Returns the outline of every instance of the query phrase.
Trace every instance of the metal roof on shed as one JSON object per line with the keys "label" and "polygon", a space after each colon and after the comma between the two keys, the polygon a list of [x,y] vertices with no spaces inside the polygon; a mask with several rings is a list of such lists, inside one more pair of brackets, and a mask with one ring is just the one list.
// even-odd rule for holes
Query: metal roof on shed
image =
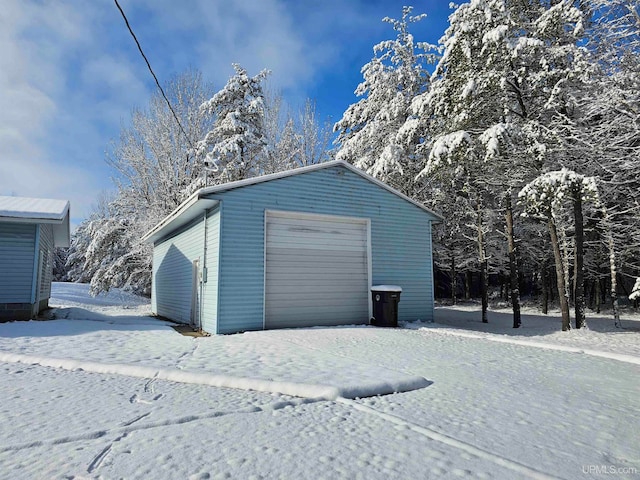
{"label": "metal roof on shed", "polygon": [[53,229],[55,246],[60,247],[68,247],[70,240],[70,225],[69,214],[70,204],[67,200],[6,196],[0,196],[0,222],[32,223],[43,224],[53,224]]}

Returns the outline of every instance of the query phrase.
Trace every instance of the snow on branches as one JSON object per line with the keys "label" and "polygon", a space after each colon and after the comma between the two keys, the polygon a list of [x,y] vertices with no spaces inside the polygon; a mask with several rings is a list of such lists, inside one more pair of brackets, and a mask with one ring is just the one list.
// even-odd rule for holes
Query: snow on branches
{"label": "snow on branches", "polygon": [[467,156],[471,148],[472,141],[470,135],[465,131],[457,131],[452,133],[440,136],[433,143],[425,168],[419,173],[418,177],[426,176],[432,173],[444,163],[451,165],[453,156],[456,154]]}
{"label": "snow on branches", "polygon": [[562,170],[549,172],[539,176],[520,190],[518,197],[525,208],[522,216],[550,218],[557,215],[563,202],[570,194],[572,189],[579,188],[582,193],[582,201],[598,201],[598,190],[595,177],[587,177],[562,167]]}
{"label": "snow on branches", "polygon": [[[348,160],[398,188],[397,179],[402,178],[402,191],[417,192],[419,199],[446,213],[448,234],[436,248],[454,265],[462,265],[462,251],[451,241],[466,224],[450,225],[475,218],[480,264],[486,245],[500,228],[488,228],[488,224],[500,225],[503,211],[507,243],[528,245],[518,250],[517,264],[530,268],[538,286],[548,293],[549,241],[543,241],[541,224],[530,221],[513,222],[513,217],[543,217],[564,254],[565,271],[556,265],[557,278],[568,280],[574,274],[574,295],[592,289],[591,302],[599,305],[605,261],[609,256],[609,292],[616,311],[616,261],[621,263],[625,279],[637,277],[640,246],[637,161],[639,145],[640,13],[636,0],[570,0],[515,2],[508,0],[469,0],[453,6],[447,30],[439,42],[440,59],[433,73],[412,89],[398,79],[416,78],[408,46],[420,44],[404,33],[409,11],[403,9],[403,20],[393,23],[399,37],[374,47],[375,58],[362,69],[364,80],[355,92],[364,98],[349,107],[334,129],[339,131],[339,157]],[[584,234],[587,245],[584,268],[577,238]],[[573,241],[576,267],[568,270],[568,247]],[[500,253],[490,255],[493,271],[500,270]],[[583,268],[587,275],[584,289],[579,286]],[[582,321],[583,311],[576,312],[576,325]],[[512,202],[513,192],[520,192],[518,203]],[[563,311],[563,328],[568,328],[567,319]]]}
{"label": "snow on branches", "polygon": [[403,183],[411,184],[417,168],[412,165],[412,150],[416,142],[411,129],[403,129],[404,122],[412,117],[411,103],[414,98],[428,89],[430,76],[427,69],[427,64],[436,62],[432,53],[428,53],[436,47],[423,42],[416,42],[409,30],[409,24],[422,20],[425,15],[411,16],[412,7],[403,7],[401,19],[397,20],[386,17],[383,21],[392,25],[397,34],[396,39],[381,42],[373,47],[374,58],[361,68],[363,79],[354,93],[363,98],[349,107],[333,128],[340,133],[336,142],[340,147],[335,157],[352,163],[397,188],[404,190]]}
{"label": "snow on branches", "polygon": [[197,149],[200,154],[206,153],[206,160],[213,168],[221,182],[236,180],[257,174],[256,163],[267,145],[264,122],[265,114],[264,95],[261,82],[271,73],[267,70],[263,70],[254,77],[249,77],[246,70],[237,64],[232,64],[236,74],[230,78],[224,88],[215,94],[212,98],[201,105],[201,112],[215,117],[214,126],[198,144]]}

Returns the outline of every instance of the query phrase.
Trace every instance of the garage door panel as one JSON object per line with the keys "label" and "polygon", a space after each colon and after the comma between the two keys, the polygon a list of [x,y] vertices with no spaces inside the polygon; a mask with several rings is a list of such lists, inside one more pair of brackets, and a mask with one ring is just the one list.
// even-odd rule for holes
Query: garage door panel
{"label": "garage door panel", "polygon": [[334,272],[337,274],[344,274],[348,275],[352,273],[360,275],[364,262],[343,262],[338,264],[334,263],[328,263],[322,264],[322,260],[318,260],[315,265],[311,260],[303,260],[303,261],[295,262],[288,261],[282,262],[280,271],[272,272],[268,273],[267,278],[271,278],[271,275],[278,275],[285,276],[291,274],[300,274],[307,275],[312,279],[315,273]]}
{"label": "garage door panel", "polygon": [[[325,313],[330,311],[334,313],[339,312],[345,312],[345,314],[352,314],[357,313],[362,321],[362,316],[363,308],[367,308],[366,302],[358,302],[347,306],[340,304],[336,305],[335,298],[333,304],[326,298],[306,299],[285,299],[288,303],[288,311],[283,311],[277,308],[273,309],[268,308],[266,313],[278,313],[278,320],[292,315],[305,316],[316,312]],[[304,321],[303,317],[300,321]]]}
{"label": "garage door panel", "polygon": [[270,261],[285,262],[296,264],[302,262],[311,262],[316,263],[327,262],[335,264],[339,264],[343,262],[358,263],[366,263],[366,256],[363,254],[357,255],[358,252],[339,250],[330,251],[328,250],[322,250],[292,249],[288,251],[285,249],[269,249]]}
{"label": "garage door panel", "polygon": [[267,218],[265,293],[265,328],[325,325],[337,325],[347,323],[366,323],[368,319],[368,295],[367,222],[363,220],[341,217],[331,217],[300,214],[293,216],[287,213],[269,212]]}
{"label": "garage door panel", "polygon": [[284,281],[282,280],[269,282],[265,290],[267,294],[279,294],[277,293],[288,294],[298,292],[313,292],[318,291],[324,294],[343,290],[356,291],[360,289],[360,285],[367,281],[367,277],[362,277],[354,279],[352,278],[330,279],[332,278],[323,279],[313,282],[296,281],[296,285],[292,285],[290,281]]}
{"label": "garage door panel", "polygon": [[308,236],[304,237],[283,236],[274,238],[270,235],[271,242],[269,242],[269,249],[296,250],[300,249],[304,250],[308,249],[310,250],[315,249],[322,252],[328,250],[348,250],[346,251],[360,250],[367,245],[366,239],[355,238],[351,237],[343,237],[335,238],[335,236],[324,239],[312,238]]}
{"label": "garage door panel", "polygon": [[367,305],[357,305],[347,308],[340,306],[325,305],[321,307],[315,306],[302,306],[283,312],[279,310],[270,311],[267,308],[267,314],[278,314],[278,322],[274,328],[279,328],[279,322],[296,320],[300,323],[296,326],[320,326],[326,323],[313,323],[308,320],[326,319],[328,321],[335,318],[349,318],[354,323],[362,323],[362,308]]}
{"label": "garage door panel", "polygon": [[315,272],[313,273],[301,273],[284,275],[284,274],[276,276],[275,274],[268,276],[267,280],[275,286],[284,286],[288,285],[299,286],[315,286],[323,284],[332,284],[333,282],[348,283],[350,284],[364,282],[367,278],[366,276],[358,273],[344,273],[338,276],[332,272]]}
{"label": "garage door panel", "polygon": [[303,218],[302,216],[290,217],[279,216],[276,212],[275,214],[271,214],[271,218],[277,218],[277,221],[271,224],[270,228],[274,230],[317,231],[335,231],[340,234],[347,232],[361,232],[360,223],[354,221],[354,219],[344,217],[340,219],[337,217],[325,218],[318,216]]}
{"label": "garage door panel", "polygon": [[353,285],[353,282],[348,282],[344,281],[339,285],[333,285],[329,286],[325,289],[319,290],[313,285],[307,285],[295,288],[289,285],[285,285],[270,287],[267,291],[267,295],[270,295],[273,300],[301,299],[324,298],[344,298],[362,294],[362,289]]}
{"label": "garage door panel", "polygon": [[341,232],[334,230],[320,230],[316,231],[309,229],[294,229],[278,230],[270,229],[269,233],[272,237],[275,243],[282,241],[286,241],[293,234],[297,240],[303,243],[309,242],[314,243],[321,244],[325,241],[334,239],[335,238],[354,241],[362,240],[362,235],[350,234],[347,232]]}
{"label": "garage door panel", "polygon": [[[289,244],[289,243],[309,245],[317,245],[321,247],[325,247],[329,244],[345,244],[345,242],[363,244],[366,240],[366,232],[362,230],[362,224],[356,223],[355,224],[342,222],[328,222],[320,220],[313,221],[300,219],[297,220],[288,218],[287,219],[277,218],[275,222],[267,225],[267,230],[271,244],[275,246],[281,243]],[[279,223],[284,221],[288,223]]]}
{"label": "garage door panel", "polygon": [[293,234],[297,238],[320,244],[324,239],[337,238],[348,240],[364,240],[365,238],[359,230],[338,230],[338,226],[329,228],[316,230],[308,228],[269,228],[268,231],[276,243],[279,241],[285,240]]}
{"label": "garage door panel", "polygon": [[292,235],[298,238],[306,239],[311,242],[320,242],[324,239],[334,237],[355,240],[362,240],[366,238],[361,231],[354,229],[342,229],[340,225],[336,225],[326,228],[319,229],[305,228],[293,228],[295,227],[284,228],[276,226],[268,227],[268,231],[276,241],[286,238]]}

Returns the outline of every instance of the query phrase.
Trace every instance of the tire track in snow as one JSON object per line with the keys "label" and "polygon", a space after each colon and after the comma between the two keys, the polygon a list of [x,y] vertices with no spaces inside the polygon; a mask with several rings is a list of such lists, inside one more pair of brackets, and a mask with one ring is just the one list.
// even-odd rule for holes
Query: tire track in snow
{"label": "tire track in snow", "polygon": [[144,392],[154,394],[155,392],[154,385],[153,385],[157,377],[153,377],[146,382],[144,386]]}
{"label": "tire track in snow", "polygon": [[447,445],[456,448],[510,470],[528,478],[539,480],[559,480],[559,477],[555,477],[539,471],[532,468],[461,441],[454,438],[403,419],[400,417],[379,411],[373,408],[363,405],[352,400],[340,397],[336,401],[367,414],[374,415],[382,419],[407,428],[430,439]]}
{"label": "tire track in snow", "polygon": [[[151,405],[165,395],[161,393],[155,395],[155,389],[154,385],[157,379],[157,374],[147,381],[144,385],[142,393],[139,395],[137,392],[132,395],[129,400],[130,403],[139,403],[149,405]],[[147,397],[151,399],[149,400],[142,397]]]}
{"label": "tire track in snow", "polygon": [[117,438],[106,447],[92,460],[91,464],[100,462],[109,453],[110,445],[134,432],[168,426],[180,425],[202,420],[211,419],[237,414],[245,414],[265,412],[283,409],[290,406],[294,407],[326,400],[322,398],[303,398],[287,401],[278,401],[262,407],[254,406],[232,411],[219,411],[202,414],[190,415],[182,417],[132,425],[147,415],[143,415],[121,426],[109,429],[105,429],[50,439],[12,445],[0,446],[0,453],[24,450],[34,448],[58,445],[99,439],[108,435],[116,434]]}
{"label": "tire track in snow", "polygon": [[98,469],[103,463],[106,458],[112,450],[113,446],[115,444],[128,436],[130,432],[125,432],[120,435],[111,442],[96,455],[90,463],[87,469],[87,473],[92,473]]}
{"label": "tire track in snow", "polygon": [[124,422],[123,421],[122,426],[126,427],[135,423],[151,414],[151,412],[147,412],[132,419]]}
{"label": "tire track in snow", "polygon": [[110,451],[114,443],[110,443],[96,456],[94,458],[90,463],[87,469],[87,473],[91,473],[98,468],[99,468],[103,461],[106,457]]}

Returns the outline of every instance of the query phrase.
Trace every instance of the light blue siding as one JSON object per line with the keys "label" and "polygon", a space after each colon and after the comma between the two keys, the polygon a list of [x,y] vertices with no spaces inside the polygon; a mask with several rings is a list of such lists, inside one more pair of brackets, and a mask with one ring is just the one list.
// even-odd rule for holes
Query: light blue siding
{"label": "light blue siding", "polygon": [[207,213],[206,238],[206,266],[207,270],[206,277],[206,281],[203,285],[202,328],[205,332],[217,333],[218,311],[218,296],[219,284],[218,280],[219,266],[220,216],[220,205],[218,204]]}
{"label": "light blue siding", "polygon": [[0,303],[31,303],[34,260],[36,227],[34,224],[1,222],[0,227]]}
{"label": "light blue siding", "polygon": [[433,296],[430,222],[436,219],[420,208],[343,167],[336,167],[317,170],[214,194],[210,198],[221,199],[222,205],[219,292],[217,334],[263,329],[264,281],[264,226],[265,210],[281,210],[369,218],[371,222],[372,284],[397,284],[403,287],[399,309],[399,320],[431,320],[433,313]]}
{"label": "light blue siding", "polygon": [[39,293],[38,300],[42,301],[50,298],[53,267],[54,244],[53,229],[52,225],[48,224],[40,224],[39,246],[40,254],[42,259],[40,276]]}
{"label": "light blue siding", "polygon": [[155,245],[153,258],[152,305],[153,313],[181,323],[190,323],[193,287],[193,261],[202,259],[204,253],[204,215]]}

